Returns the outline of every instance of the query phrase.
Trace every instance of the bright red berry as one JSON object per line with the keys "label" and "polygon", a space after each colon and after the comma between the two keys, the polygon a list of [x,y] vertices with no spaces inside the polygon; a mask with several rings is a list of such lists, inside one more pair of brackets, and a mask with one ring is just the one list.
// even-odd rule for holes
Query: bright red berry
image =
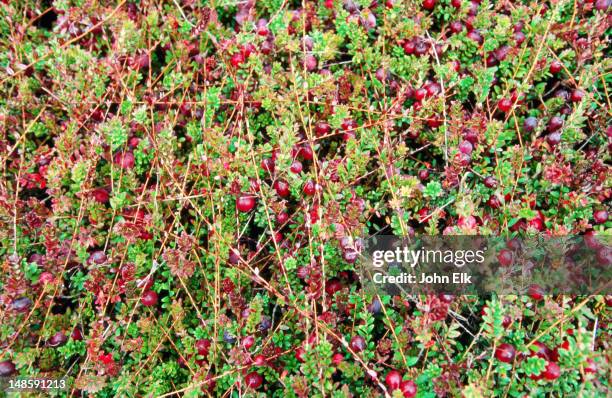
{"label": "bright red berry", "polygon": [[236,202],[236,208],[241,212],[250,212],[255,206],[256,202],[255,197],[246,195],[243,195],[238,198]]}
{"label": "bright red berry", "polygon": [[424,0],[423,3],[423,7],[428,10],[432,10],[435,6],[436,5],[436,1],[434,0]]}
{"label": "bright red berry", "polygon": [[400,389],[404,397],[405,398],[413,398],[416,396],[417,392],[417,386],[414,381],[410,380],[404,380],[406,381],[402,381],[400,385]]}
{"label": "bright red berry", "polygon": [[282,180],[276,180],[274,184],[274,188],[279,196],[284,198],[290,195],[290,187],[288,183],[286,181]]}
{"label": "bright red berry", "polygon": [[542,375],[545,379],[550,381],[555,380],[560,376],[561,372],[560,368],[556,363],[552,362],[549,361]]}
{"label": "bright red berry", "polygon": [[512,107],[512,102],[510,99],[506,98],[502,98],[498,103],[498,107],[502,112],[506,113],[510,111]]}
{"label": "bright red berry", "polygon": [[549,70],[552,74],[556,74],[559,73],[562,69],[562,63],[556,60],[554,60],[551,64],[549,68]]}
{"label": "bright red berry", "polygon": [[316,187],[315,183],[311,180],[310,180],[308,181],[307,181],[303,188],[303,193],[306,195],[310,196],[314,195],[316,191]]}
{"label": "bright red berry", "polygon": [[389,390],[393,391],[400,388],[400,385],[402,381],[402,377],[400,373],[396,370],[392,370],[386,375],[385,379],[385,383]]}

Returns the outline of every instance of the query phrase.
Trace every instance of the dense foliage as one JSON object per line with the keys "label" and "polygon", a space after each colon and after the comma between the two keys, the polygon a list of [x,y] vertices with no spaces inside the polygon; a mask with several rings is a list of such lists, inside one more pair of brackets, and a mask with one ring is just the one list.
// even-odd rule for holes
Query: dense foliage
{"label": "dense foliage", "polygon": [[[0,267],[0,375],[65,377],[70,387],[58,395],[111,397],[268,395],[278,397],[335,396],[453,397],[604,396],[608,393],[610,296],[545,296],[534,290],[523,296],[371,296],[362,290],[354,268],[361,239],[377,234],[515,235],[525,233],[610,235],[611,147],[610,1],[328,0],[321,1],[255,0],[90,1],[86,0],[0,0]],[[610,266],[610,251],[604,247],[599,256],[603,266]]]}

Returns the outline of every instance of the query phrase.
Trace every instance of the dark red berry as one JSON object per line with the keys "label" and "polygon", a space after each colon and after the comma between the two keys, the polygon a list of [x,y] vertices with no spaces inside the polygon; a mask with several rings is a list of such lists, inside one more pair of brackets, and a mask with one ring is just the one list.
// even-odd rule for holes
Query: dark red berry
{"label": "dark red berry", "polygon": [[242,343],[243,347],[247,350],[248,350],[253,346],[255,342],[255,338],[252,336],[247,336],[243,339]]}
{"label": "dark red berry", "polygon": [[6,377],[10,376],[14,374],[16,369],[14,364],[13,362],[9,360],[5,360],[5,361],[0,362],[0,377]]}
{"label": "dark red berry", "polygon": [[494,177],[490,176],[487,176],[484,180],[484,185],[488,188],[489,188],[493,189],[497,187],[497,181]]}
{"label": "dark red berry", "polygon": [[107,190],[102,188],[98,188],[91,191],[91,195],[96,202],[103,204],[108,202],[109,198],[109,194]]}
{"label": "dark red berry", "polygon": [[331,132],[331,128],[329,124],[327,122],[321,121],[315,125],[315,132],[318,137],[327,135]]}
{"label": "dark red berry", "polygon": [[465,154],[469,155],[472,153],[473,147],[471,143],[469,141],[465,140],[459,144],[459,151]]}
{"label": "dark red berry", "polygon": [[578,88],[571,93],[571,97],[570,98],[572,102],[579,102],[583,99],[584,95],[584,92]]}
{"label": "dark red berry", "polygon": [[57,347],[62,345],[65,344],[68,338],[67,337],[62,331],[55,333],[48,341],[48,345],[52,347]]}
{"label": "dark red berry", "polygon": [[551,133],[546,136],[546,141],[550,144],[548,145],[554,146],[558,145],[561,141],[561,134],[558,132],[554,132],[552,133]]}
{"label": "dark red berry", "polygon": [[548,132],[551,133],[558,131],[563,125],[563,120],[560,116],[555,116],[550,119],[550,120],[547,127]]}
{"label": "dark red berry", "polygon": [[503,343],[497,347],[495,353],[495,357],[500,361],[506,363],[510,363],[514,360],[516,353],[516,349],[511,344]]}
{"label": "dark red berry", "polygon": [[366,347],[366,343],[364,338],[358,335],[354,336],[353,336],[351,340],[349,345],[350,347],[353,351],[358,353],[363,351]]}
{"label": "dark red berry", "polygon": [[203,356],[206,357],[208,356],[211,345],[211,343],[209,339],[198,339],[195,344],[195,348],[198,354]]}
{"label": "dark red berry", "polygon": [[239,67],[245,60],[245,59],[242,53],[241,52],[237,52],[231,56],[230,61],[231,65],[235,68]]}

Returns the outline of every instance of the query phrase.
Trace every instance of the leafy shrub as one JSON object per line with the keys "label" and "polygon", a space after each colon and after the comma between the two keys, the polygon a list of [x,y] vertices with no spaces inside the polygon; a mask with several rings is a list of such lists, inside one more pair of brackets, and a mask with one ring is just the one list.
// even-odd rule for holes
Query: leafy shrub
{"label": "leafy shrub", "polygon": [[[92,2],[80,0],[4,1],[0,10],[1,168],[4,176],[0,185],[1,326],[0,375],[66,377],[70,389],[57,394],[107,397],[232,395],[307,396],[607,396],[610,297],[602,296],[370,296],[362,290],[355,272],[355,240],[377,234],[426,235],[609,234],[610,144],[609,1],[476,1],[457,0],[393,1],[150,1]],[[604,265],[609,265],[609,252],[603,252]]]}

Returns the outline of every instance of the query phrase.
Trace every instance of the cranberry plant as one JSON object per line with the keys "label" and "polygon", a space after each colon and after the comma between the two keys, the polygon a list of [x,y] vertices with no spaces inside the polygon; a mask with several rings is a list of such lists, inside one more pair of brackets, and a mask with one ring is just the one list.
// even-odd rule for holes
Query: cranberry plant
{"label": "cranberry plant", "polygon": [[[478,397],[606,396],[609,386],[609,295],[546,296],[535,285],[525,296],[373,295],[363,289],[355,270],[361,243],[372,235],[587,235],[602,267],[610,266],[612,254],[596,237],[610,234],[611,146],[610,1],[368,0],[170,1],[0,0],[0,169],[0,376],[66,378],[69,388],[59,396],[250,396],[305,397],[309,396]],[[511,266],[514,247],[510,242],[498,260]]]}

